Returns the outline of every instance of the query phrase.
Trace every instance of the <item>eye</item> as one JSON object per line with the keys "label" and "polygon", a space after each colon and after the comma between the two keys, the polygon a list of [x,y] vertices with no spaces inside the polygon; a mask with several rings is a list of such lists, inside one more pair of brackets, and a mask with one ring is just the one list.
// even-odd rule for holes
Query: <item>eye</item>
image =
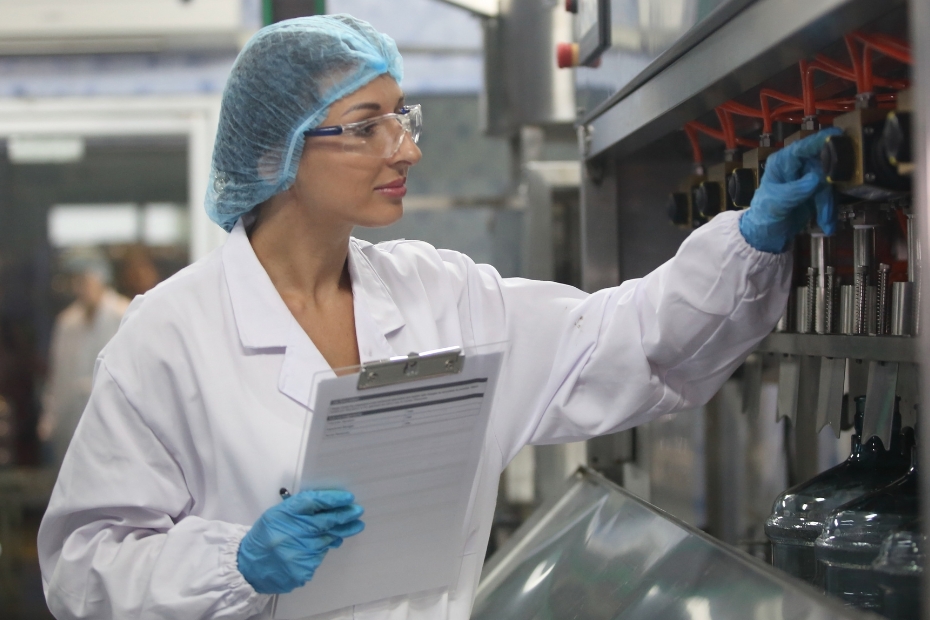
{"label": "eye", "polygon": [[374,136],[377,132],[379,123],[373,122],[362,126],[358,128],[357,132],[359,136],[364,137],[369,137]]}

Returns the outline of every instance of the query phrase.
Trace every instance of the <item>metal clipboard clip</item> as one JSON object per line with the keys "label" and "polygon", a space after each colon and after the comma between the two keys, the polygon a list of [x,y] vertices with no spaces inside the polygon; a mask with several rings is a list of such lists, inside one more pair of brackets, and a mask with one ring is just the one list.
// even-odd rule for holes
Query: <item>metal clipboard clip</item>
{"label": "metal clipboard clip", "polygon": [[461,373],[464,363],[464,356],[460,347],[448,347],[418,354],[413,352],[406,356],[398,356],[362,365],[359,375],[357,389],[360,390],[385,386],[448,375]]}

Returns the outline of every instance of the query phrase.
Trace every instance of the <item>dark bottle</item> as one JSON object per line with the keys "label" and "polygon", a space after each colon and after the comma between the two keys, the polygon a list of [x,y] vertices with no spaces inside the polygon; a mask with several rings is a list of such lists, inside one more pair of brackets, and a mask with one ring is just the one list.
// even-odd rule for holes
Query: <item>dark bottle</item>
{"label": "dark bottle", "polygon": [[881,613],[884,594],[872,565],[879,555],[883,541],[894,533],[906,530],[919,517],[917,451],[913,449],[911,453],[911,468],[903,477],[882,488],[838,508],[829,516],[822,533],[816,542],[816,558],[826,592],[840,597],[847,604]]}
{"label": "dark bottle", "polygon": [[891,534],[883,541],[878,558],[874,561],[872,566],[882,593],[882,614],[891,620],[908,620],[920,618],[921,579],[928,540],[920,534],[920,523],[916,521],[907,525],[905,530]]}
{"label": "dark bottle", "polygon": [[895,411],[891,446],[886,451],[878,438],[874,437],[863,446],[860,441],[865,403],[865,396],[855,398],[856,413],[855,418],[856,433],[851,439],[851,453],[847,460],[807,481],[789,489],[775,500],[772,513],[765,524],[765,532],[773,546],[773,565],[792,575],[818,586],[815,553],[815,542],[822,531],[828,515],[839,506],[885,486],[905,474],[909,466],[908,451],[901,440],[899,411]]}

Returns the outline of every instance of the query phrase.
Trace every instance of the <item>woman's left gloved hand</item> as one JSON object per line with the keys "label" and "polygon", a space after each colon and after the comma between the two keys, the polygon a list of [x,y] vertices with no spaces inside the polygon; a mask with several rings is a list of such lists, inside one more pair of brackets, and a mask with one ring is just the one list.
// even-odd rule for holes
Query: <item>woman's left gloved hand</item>
{"label": "woman's left gloved hand", "polygon": [[242,539],[237,555],[238,569],[248,583],[258,592],[264,594],[287,593],[311,580],[329,550],[340,546],[344,538],[358,534],[365,528],[359,518],[364,510],[354,502],[354,497],[350,492],[339,490],[305,490],[266,510]]}
{"label": "woman's left gloved hand", "polygon": [[768,157],[762,180],[752,199],[750,208],[742,214],[739,226],[741,233],[748,243],[757,250],[773,253],[785,252],[792,240],[807,224],[812,216],[816,215],[818,226],[829,236],[835,231],[836,221],[832,189],[827,183],[820,161],[820,153],[828,137],[843,133],[839,128],[828,128],[794,143]]}

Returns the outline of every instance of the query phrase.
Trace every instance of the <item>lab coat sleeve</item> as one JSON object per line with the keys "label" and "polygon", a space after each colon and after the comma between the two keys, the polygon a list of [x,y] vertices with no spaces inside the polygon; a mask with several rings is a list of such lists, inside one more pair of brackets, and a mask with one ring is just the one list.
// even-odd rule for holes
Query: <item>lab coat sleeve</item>
{"label": "lab coat sleeve", "polygon": [[130,403],[102,361],[98,360],[93,394],[64,463],[40,530],[38,541],[43,583],[49,607],[57,619],[162,618],[247,618],[260,612],[271,597],[256,593],[237,570],[237,548],[248,527],[186,515],[192,503],[181,471],[171,454]]}
{"label": "lab coat sleeve", "polygon": [[554,283],[502,278],[487,266],[475,266],[468,277],[468,312],[478,339],[509,341],[509,354],[499,381],[493,426],[506,464],[525,443],[542,444],[575,441],[630,428],[666,413],[706,404],[759,341],[771,331],[785,307],[791,280],[791,252],[778,255],[757,251],[747,244],[738,229],[739,213],[728,212],[693,233],[681,246],[676,256],[645,277],[588,295],[575,289]]}

